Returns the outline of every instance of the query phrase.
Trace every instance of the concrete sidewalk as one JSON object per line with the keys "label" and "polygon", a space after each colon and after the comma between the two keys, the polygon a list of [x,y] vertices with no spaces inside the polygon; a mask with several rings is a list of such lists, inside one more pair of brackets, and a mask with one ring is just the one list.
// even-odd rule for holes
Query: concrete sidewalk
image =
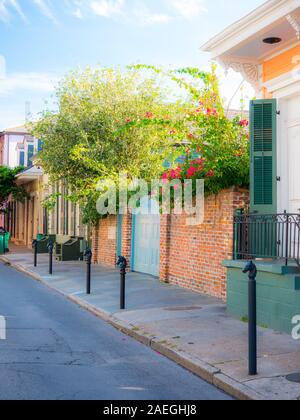
{"label": "concrete sidewalk", "polygon": [[98,266],[93,266],[92,295],[85,295],[85,273],[86,267],[84,263],[54,263],[54,276],[48,276],[48,256],[39,256],[38,268],[33,268],[33,256],[29,254],[6,254],[1,260],[62,293],[70,299],[93,312],[127,334],[147,345],[237,398],[257,400],[300,400],[300,384],[290,383],[284,378],[287,374],[300,372],[300,341],[293,340],[290,336],[267,329],[259,328],[259,376],[250,378],[247,374],[247,351],[248,329],[245,323],[229,318],[226,314],[226,307],[221,301],[173,286],[164,284],[149,276],[133,273],[127,274],[127,311],[119,312],[119,271]]}

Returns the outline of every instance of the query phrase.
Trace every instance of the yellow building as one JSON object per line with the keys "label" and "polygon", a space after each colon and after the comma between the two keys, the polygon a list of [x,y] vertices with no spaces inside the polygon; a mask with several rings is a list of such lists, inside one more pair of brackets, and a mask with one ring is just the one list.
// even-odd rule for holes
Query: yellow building
{"label": "yellow building", "polygon": [[[48,177],[40,166],[35,165],[17,175],[16,180],[17,185],[24,187],[28,195],[24,202],[18,202],[11,198],[9,202],[8,211],[5,222],[5,227],[11,234],[11,240],[13,244],[31,248],[33,239],[36,239],[38,234],[51,234],[82,237],[88,239],[88,227],[82,223],[79,206],[72,203],[63,197],[66,193],[65,189],[61,183],[50,187]],[[44,200],[52,193],[57,193],[57,199],[53,210],[48,210],[44,205]]]}

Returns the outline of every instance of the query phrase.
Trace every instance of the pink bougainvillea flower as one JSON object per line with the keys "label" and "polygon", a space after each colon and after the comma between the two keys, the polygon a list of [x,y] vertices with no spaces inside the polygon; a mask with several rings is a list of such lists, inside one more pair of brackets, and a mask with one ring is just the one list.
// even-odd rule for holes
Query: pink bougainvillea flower
{"label": "pink bougainvillea flower", "polygon": [[172,179],[176,179],[177,177],[177,172],[175,170],[171,170],[170,173],[170,178]]}
{"label": "pink bougainvillea flower", "polygon": [[187,176],[189,178],[190,178],[194,176],[197,172],[197,168],[193,166],[192,166],[188,169]]}
{"label": "pink bougainvillea flower", "polygon": [[215,174],[213,170],[209,170],[206,175],[206,177],[208,177],[209,178],[214,176]]}
{"label": "pink bougainvillea flower", "polygon": [[175,171],[178,178],[180,178],[182,169],[180,165],[176,168],[176,170]]}
{"label": "pink bougainvillea flower", "polygon": [[163,181],[164,180],[168,179],[168,172],[165,172],[162,177]]}
{"label": "pink bougainvillea flower", "polygon": [[241,121],[240,119],[239,125],[243,127],[248,127],[249,125],[249,121],[246,119],[242,119]]}

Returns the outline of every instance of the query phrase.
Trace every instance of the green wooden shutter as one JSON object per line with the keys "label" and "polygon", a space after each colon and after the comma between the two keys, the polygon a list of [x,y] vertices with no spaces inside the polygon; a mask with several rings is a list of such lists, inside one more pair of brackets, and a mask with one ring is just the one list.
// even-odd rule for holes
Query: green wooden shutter
{"label": "green wooden shutter", "polygon": [[33,165],[34,149],[34,145],[28,145],[28,151],[27,162],[27,166],[30,167]]}
{"label": "green wooden shutter", "polygon": [[24,151],[20,151],[19,158],[19,166],[20,166],[24,167],[25,163],[25,153]]}
{"label": "green wooden shutter", "polygon": [[277,121],[277,105],[276,100],[259,100],[251,101],[250,108],[250,127],[251,149],[251,212],[269,214],[277,213],[277,157],[276,153],[277,135],[276,131]]}
{"label": "green wooden shutter", "polygon": [[42,152],[43,148],[43,141],[42,140],[38,140],[38,153]]}

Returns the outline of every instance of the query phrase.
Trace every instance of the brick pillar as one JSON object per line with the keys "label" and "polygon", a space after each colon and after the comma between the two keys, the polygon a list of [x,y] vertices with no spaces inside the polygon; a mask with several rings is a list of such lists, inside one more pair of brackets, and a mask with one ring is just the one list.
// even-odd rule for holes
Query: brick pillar
{"label": "brick pillar", "polygon": [[170,242],[171,222],[172,220],[171,215],[162,215],[160,221],[160,280],[167,283],[169,279],[169,268],[170,248]]}
{"label": "brick pillar", "polygon": [[114,268],[116,262],[117,244],[117,216],[110,216],[101,220],[100,219],[98,226],[93,231],[93,252],[94,256],[93,259],[94,263],[103,264]]}
{"label": "brick pillar", "polygon": [[92,232],[92,245],[93,259],[93,263],[96,264],[98,263],[98,257],[99,247],[98,249],[99,241],[99,223],[100,223],[99,221],[97,225],[93,227]]}
{"label": "brick pillar", "polygon": [[122,255],[126,258],[128,263],[128,267],[130,268],[131,260],[131,256],[132,236],[132,214],[128,214],[123,216],[122,233]]}

